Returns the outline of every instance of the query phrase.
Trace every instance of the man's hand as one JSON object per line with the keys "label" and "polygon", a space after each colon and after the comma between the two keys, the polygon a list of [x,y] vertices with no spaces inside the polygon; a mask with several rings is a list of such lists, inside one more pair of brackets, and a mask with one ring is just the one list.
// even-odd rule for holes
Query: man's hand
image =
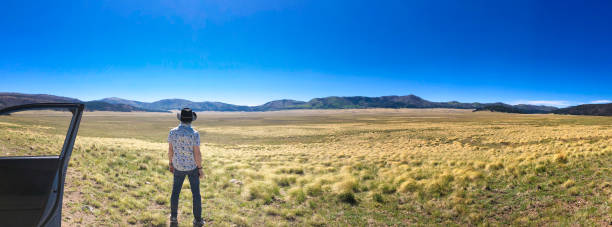
{"label": "man's hand", "polygon": [[169,170],[172,174],[174,172],[174,168],[171,161],[170,163],[169,161]]}
{"label": "man's hand", "polygon": [[202,179],[204,175],[203,176],[203,172],[201,168],[198,169],[199,177],[201,179]]}

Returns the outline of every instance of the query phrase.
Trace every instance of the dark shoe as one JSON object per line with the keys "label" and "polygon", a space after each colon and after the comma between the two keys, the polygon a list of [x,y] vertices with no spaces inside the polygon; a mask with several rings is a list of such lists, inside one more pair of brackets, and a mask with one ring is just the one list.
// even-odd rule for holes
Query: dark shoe
{"label": "dark shoe", "polygon": [[196,227],[201,227],[205,225],[205,221],[203,220],[198,220],[200,221],[194,220],[193,222],[193,226]]}
{"label": "dark shoe", "polygon": [[170,220],[170,226],[178,226],[178,222],[177,217],[171,217]]}

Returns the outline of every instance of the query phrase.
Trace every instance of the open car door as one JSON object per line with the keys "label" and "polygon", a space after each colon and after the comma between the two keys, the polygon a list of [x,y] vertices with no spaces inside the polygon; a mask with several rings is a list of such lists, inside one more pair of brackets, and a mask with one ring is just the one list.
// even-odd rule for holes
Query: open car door
{"label": "open car door", "polygon": [[[8,107],[0,110],[0,124],[4,124],[4,131],[0,135],[0,149],[5,150],[0,156],[0,226],[61,226],[62,200],[64,189],[64,182],[68,165],[84,108],[84,104],[74,103],[41,103]],[[69,122],[67,133],[62,146],[61,142],[61,135],[51,137],[58,139],[56,150],[61,146],[61,151],[53,155],[32,155],[36,148],[50,148],[44,144],[36,144],[38,136],[34,134],[18,143],[13,142],[7,135],[21,135],[25,138],[27,134],[9,134],[23,126],[17,123],[6,122],[11,120],[11,115],[26,111],[35,112],[29,110],[40,110],[52,112],[48,110],[61,110],[55,112],[63,114]],[[11,152],[25,145],[33,152],[25,155],[18,154],[11,156]],[[36,114],[32,114],[30,119],[35,119]],[[28,130],[34,127],[28,126]]]}

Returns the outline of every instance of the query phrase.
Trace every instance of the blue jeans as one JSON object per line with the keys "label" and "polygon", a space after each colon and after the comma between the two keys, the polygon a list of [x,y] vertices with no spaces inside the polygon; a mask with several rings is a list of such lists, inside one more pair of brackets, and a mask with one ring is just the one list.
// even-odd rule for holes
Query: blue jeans
{"label": "blue jeans", "polygon": [[193,201],[193,214],[196,221],[201,221],[201,197],[199,185],[199,173],[197,168],[189,171],[182,171],[174,170],[174,179],[172,192],[171,199],[171,217],[177,217],[179,196],[185,177],[188,176],[192,193]]}

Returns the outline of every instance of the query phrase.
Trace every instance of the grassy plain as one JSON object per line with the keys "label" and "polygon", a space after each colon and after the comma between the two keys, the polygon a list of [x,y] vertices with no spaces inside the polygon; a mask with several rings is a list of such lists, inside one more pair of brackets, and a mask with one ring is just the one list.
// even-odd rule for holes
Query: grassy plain
{"label": "grassy plain", "polygon": [[[612,117],[545,115],[525,115],[441,109],[369,109],[365,110],[319,110],[252,113],[200,113],[194,126],[201,134],[205,178],[200,186],[203,196],[203,217],[212,226],[257,226],[300,225],[321,226],[370,225],[374,226],[435,225],[586,225],[605,226],[612,225]],[[101,226],[132,225],[167,226],[172,176],[167,170],[167,131],[177,125],[174,114],[154,113],[117,113],[91,112],[85,114],[70,164],[63,213],[65,226],[84,225]],[[19,115],[0,117],[0,137],[3,155],[10,154],[13,147],[24,147],[31,154],[60,148],[64,131],[59,129],[58,112],[44,112],[43,116]],[[179,210],[181,225],[189,226],[191,222],[191,194],[185,181]]]}

